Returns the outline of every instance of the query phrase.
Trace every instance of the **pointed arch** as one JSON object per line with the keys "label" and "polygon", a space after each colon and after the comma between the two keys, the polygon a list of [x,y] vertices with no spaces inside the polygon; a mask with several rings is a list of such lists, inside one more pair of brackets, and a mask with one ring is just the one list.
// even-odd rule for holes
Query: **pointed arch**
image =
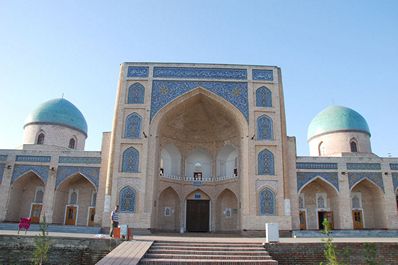
{"label": "pointed arch", "polygon": [[257,160],[258,168],[258,175],[275,175],[274,158],[274,156],[272,152],[267,149],[263,149],[262,151],[258,153],[258,162]]}
{"label": "pointed arch", "polygon": [[361,183],[363,182],[367,182],[368,183],[372,186],[376,187],[380,192],[384,193],[384,192],[383,188],[379,186],[380,185],[376,183],[376,182],[371,179],[367,177],[364,177],[360,179],[354,183],[352,185],[350,189],[351,192],[356,186],[357,186]]}
{"label": "pointed arch", "polygon": [[92,179],[83,173],[79,171],[77,171],[67,176],[61,180],[57,179],[55,189],[58,190],[62,189],[63,186],[67,183],[73,181],[73,180],[78,178],[81,177],[85,180],[89,182],[94,188],[95,191],[97,191],[97,184],[92,181]]}
{"label": "pointed arch", "polygon": [[264,114],[257,118],[257,140],[273,140],[273,123],[272,119],[268,116]]}
{"label": "pointed arch", "polygon": [[265,188],[259,192],[259,215],[276,215],[276,199],[275,192],[271,189],[267,187]]}
{"label": "pointed arch", "polygon": [[228,188],[226,188],[220,192],[216,198],[215,208],[216,208],[215,225],[216,231],[234,231],[238,229],[238,221],[239,217],[238,210],[238,198],[234,192]]}
{"label": "pointed arch", "polygon": [[122,172],[138,173],[139,171],[139,151],[133,147],[129,147],[123,152],[122,159]]}
{"label": "pointed arch", "polygon": [[159,193],[158,200],[159,204],[157,208],[157,228],[161,230],[176,231],[180,230],[180,209],[181,203],[180,196],[172,186],[168,186]]}
{"label": "pointed arch", "polygon": [[141,138],[141,129],[142,117],[138,114],[135,112],[129,114],[126,119],[125,122],[124,138],[132,138],[134,139]]}
{"label": "pointed arch", "polygon": [[142,104],[144,103],[145,87],[141,84],[137,82],[129,86],[128,91],[128,98],[127,103],[130,104]]}
{"label": "pointed arch", "polygon": [[41,130],[38,135],[37,137],[36,144],[40,145],[44,144],[45,139],[45,135],[44,131]]}
{"label": "pointed arch", "polygon": [[71,137],[73,138],[70,138],[68,146],[70,149],[76,149],[77,145],[77,140],[75,136]]}
{"label": "pointed arch", "polygon": [[358,140],[357,142],[356,138],[352,138],[351,140],[350,138],[350,148],[351,152],[358,152]]}
{"label": "pointed arch", "polygon": [[136,210],[136,205],[137,193],[135,189],[130,186],[124,186],[119,192],[119,203],[120,211],[123,212],[127,212],[134,213]]}
{"label": "pointed arch", "polygon": [[326,179],[321,176],[316,176],[302,186],[301,187],[298,191],[298,195],[299,194],[303,191],[303,189],[309,185],[314,182],[319,181],[324,184],[328,187],[331,187],[338,195],[339,191],[334,184],[330,182],[330,181]]}
{"label": "pointed arch", "polygon": [[256,106],[259,107],[272,107],[272,94],[271,90],[264,86],[262,86],[256,90]]}

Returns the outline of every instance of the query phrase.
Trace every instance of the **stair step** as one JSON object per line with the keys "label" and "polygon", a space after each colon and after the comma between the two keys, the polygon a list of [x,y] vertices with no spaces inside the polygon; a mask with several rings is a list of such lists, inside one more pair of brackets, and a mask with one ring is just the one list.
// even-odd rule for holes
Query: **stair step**
{"label": "stair step", "polygon": [[144,265],[157,264],[185,264],[194,263],[195,265],[200,264],[228,264],[230,265],[234,264],[238,264],[269,265],[277,265],[278,263],[277,261],[273,260],[232,260],[210,259],[152,259],[145,258],[141,259],[140,264]]}
{"label": "stair step", "polygon": [[162,242],[157,241],[152,245],[175,245],[192,246],[190,245],[197,246],[208,245],[215,246],[219,245],[224,246],[242,246],[246,247],[253,246],[257,247],[261,244],[257,243],[234,243],[214,242],[191,242],[171,241],[160,241]]}
{"label": "stair step", "polygon": [[247,254],[254,255],[269,255],[268,251],[263,250],[247,251],[224,251],[204,250],[190,250],[192,251],[183,250],[175,249],[177,250],[169,249],[165,250],[161,249],[151,249],[147,252],[149,253],[158,254],[188,254],[192,255],[199,254],[197,255],[204,254],[202,255],[214,254],[235,255],[249,255]]}
{"label": "stair step", "polygon": [[252,250],[264,251],[264,247],[240,247],[220,246],[171,246],[159,246],[155,245],[150,248],[152,249],[171,249],[176,250],[174,249],[187,250],[211,250],[230,251],[254,251]]}
{"label": "stair step", "polygon": [[233,260],[272,260],[272,258],[268,255],[223,255],[221,254],[203,255],[179,254],[175,255],[176,254],[154,254],[150,253],[152,254],[146,254],[144,258],[153,259],[180,259],[184,258],[193,259],[206,259]]}

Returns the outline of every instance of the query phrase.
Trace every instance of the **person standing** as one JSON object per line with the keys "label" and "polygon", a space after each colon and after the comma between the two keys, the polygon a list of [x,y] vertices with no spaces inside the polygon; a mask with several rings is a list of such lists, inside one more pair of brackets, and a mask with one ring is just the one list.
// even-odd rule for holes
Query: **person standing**
{"label": "person standing", "polygon": [[118,227],[119,221],[119,214],[118,216],[119,211],[119,207],[120,206],[116,205],[114,210],[111,213],[110,220],[111,218],[110,238],[111,237],[113,237],[114,228],[117,227]]}

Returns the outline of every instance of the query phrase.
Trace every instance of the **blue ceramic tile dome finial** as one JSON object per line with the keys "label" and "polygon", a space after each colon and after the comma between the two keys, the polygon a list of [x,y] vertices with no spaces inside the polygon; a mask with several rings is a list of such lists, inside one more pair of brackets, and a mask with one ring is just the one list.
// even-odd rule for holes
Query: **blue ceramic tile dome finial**
{"label": "blue ceramic tile dome finial", "polygon": [[342,131],[356,131],[365,133],[371,135],[368,124],[361,114],[349,108],[341,106],[329,106],[314,117],[309,126],[308,129],[307,139],[309,140],[315,137],[321,135],[328,133]]}
{"label": "blue ceramic tile dome finial", "polygon": [[65,126],[72,128],[81,132],[86,136],[88,130],[86,121],[83,115],[77,107],[69,101],[63,98],[57,98],[45,102],[41,104],[29,114],[26,120],[24,127],[30,124],[51,124]]}

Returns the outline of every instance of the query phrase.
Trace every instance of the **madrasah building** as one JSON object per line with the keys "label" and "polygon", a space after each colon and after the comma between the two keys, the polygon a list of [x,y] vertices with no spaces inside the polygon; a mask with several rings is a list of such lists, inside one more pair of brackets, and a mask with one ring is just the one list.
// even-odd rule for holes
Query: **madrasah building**
{"label": "madrasah building", "polygon": [[264,230],[264,223],[278,223],[281,230],[316,230],[322,228],[322,219],[327,218],[335,229],[398,229],[397,197],[398,191],[398,158],[380,157],[372,153],[369,128],[365,119],[357,112],[349,108],[338,106],[328,107],[309,121],[308,136],[310,156],[297,156],[295,138],[287,136],[285,108],[280,67],[274,66],[143,63],[121,63],[112,131],[103,133],[101,151],[83,151],[89,130],[86,121],[79,109],[66,99],[52,99],[40,105],[30,113],[24,125],[23,144],[20,149],[0,150],[0,222],[18,222],[21,217],[31,217],[33,222],[38,222],[43,215],[49,224],[110,227],[109,214],[116,204],[120,206],[120,223],[142,230],[160,231],[212,232]]}

